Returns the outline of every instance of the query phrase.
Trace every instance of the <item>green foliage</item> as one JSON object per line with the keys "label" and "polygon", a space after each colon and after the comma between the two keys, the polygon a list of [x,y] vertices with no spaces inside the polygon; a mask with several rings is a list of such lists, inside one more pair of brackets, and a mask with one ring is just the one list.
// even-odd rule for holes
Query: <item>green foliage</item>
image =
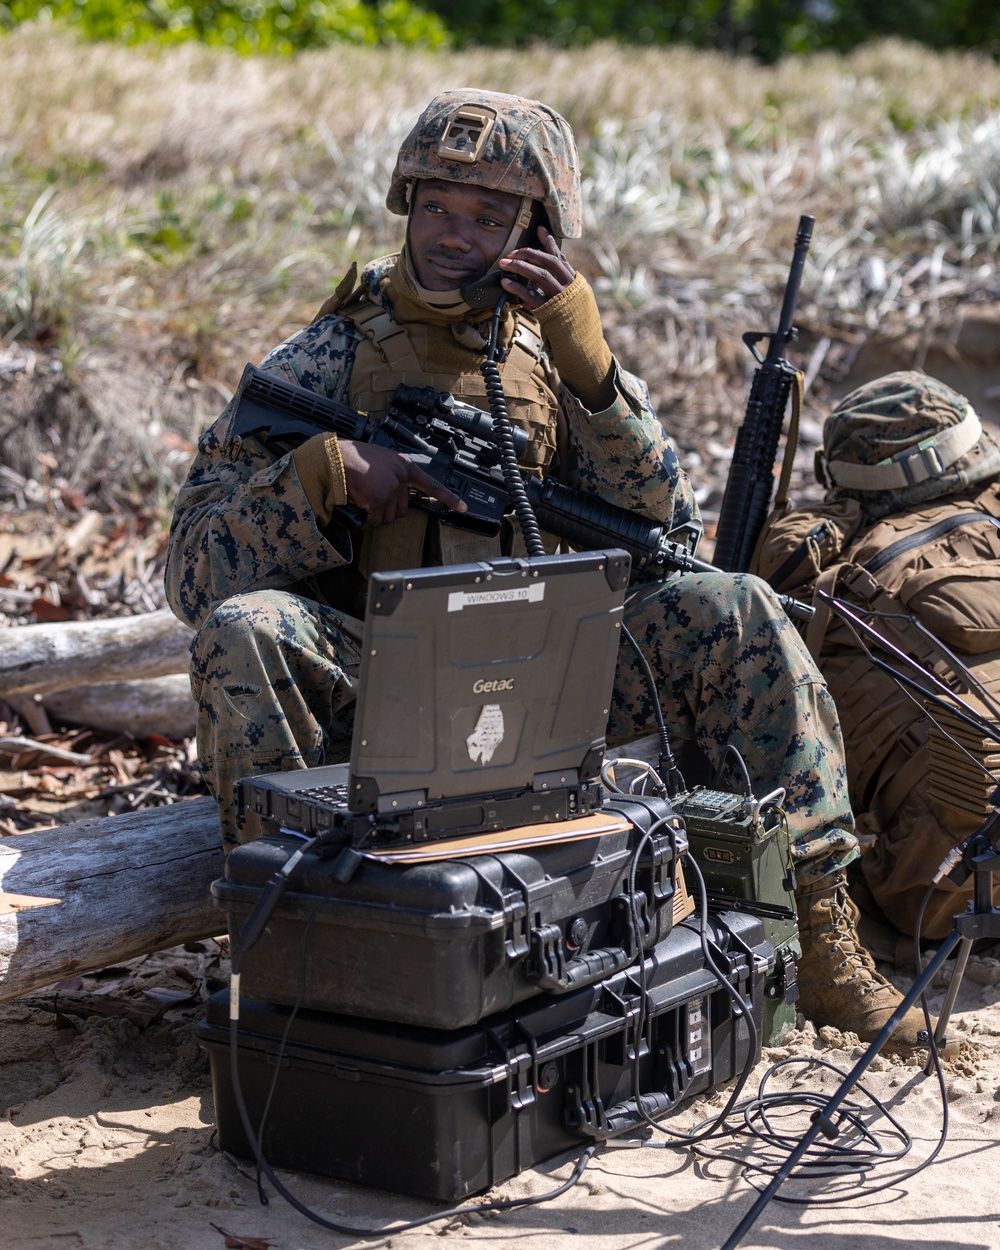
{"label": "green foliage", "polygon": [[195,241],[194,232],[190,224],[183,220],[174,196],[168,191],[162,190],[155,195],[156,212],[130,232],[129,241],[157,259],[183,253],[192,247]]}
{"label": "green foliage", "polygon": [[11,339],[19,337],[37,338],[66,322],[68,305],[72,302],[70,293],[79,280],[82,270],[81,259],[90,241],[89,232],[80,222],[55,210],[51,203],[56,194],[56,186],[49,186],[39,195],[21,225],[3,232],[10,237],[4,240],[14,248],[13,266],[6,266],[5,282],[0,290],[0,330]]}
{"label": "green foliage", "polygon": [[137,0],[8,0],[0,5],[0,25],[9,27],[37,18],[66,21],[75,25],[89,38],[113,40],[134,44],[150,40],[167,43],[195,40],[210,45],[221,45],[243,54],[266,53],[289,54],[303,49],[322,48],[338,42],[372,45],[394,43],[439,47],[448,45],[449,36],[440,19],[407,0],[380,0],[375,5],[356,0]]}
{"label": "green foliage", "polygon": [[897,36],[937,47],[965,47],[996,51],[1000,48],[1000,8],[994,0],[896,0],[894,4],[872,5],[869,0],[717,0],[533,0],[423,0],[427,6],[442,17],[459,42],[508,45],[539,39],[566,45],[587,44],[598,38],[618,37],[628,42],[654,44],[687,43],[698,47],[751,55],[770,62],[785,54],[830,49],[844,52],[866,41],[883,36]]}
{"label": "green foliage", "polygon": [[453,44],[515,46],[540,41],[563,46],[585,45],[603,38],[635,44],[685,44],[774,61],[787,54],[828,50],[845,52],[869,40],[893,35],[937,48],[958,47],[1000,52],[1000,7],[995,0],[896,0],[894,4],[872,5],[869,0],[419,0],[305,0],[0,0],[0,29],[40,17],[72,23],[91,38],[137,43],[148,40],[170,43],[191,40],[228,47],[239,53],[290,53],[340,42],[446,47]]}
{"label": "green foliage", "polygon": [[682,42],[704,26],[703,11],[717,7],[714,0],[693,0],[689,3],[666,0],[425,0],[426,6],[442,17],[453,34],[463,43],[500,44],[523,44],[536,39],[568,46],[588,44],[598,39],[615,38],[637,43]]}

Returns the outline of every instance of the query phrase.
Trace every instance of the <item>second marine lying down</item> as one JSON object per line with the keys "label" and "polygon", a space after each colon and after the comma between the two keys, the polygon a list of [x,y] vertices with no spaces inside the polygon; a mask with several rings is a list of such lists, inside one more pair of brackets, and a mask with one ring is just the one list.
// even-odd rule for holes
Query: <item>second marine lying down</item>
{"label": "second marine lying down", "polygon": [[[311,324],[271,351],[261,368],[374,415],[385,412],[399,382],[431,386],[487,408],[481,366],[492,309],[471,309],[461,289],[492,272],[518,304],[505,306],[500,332],[503,386],[512,420],[529,435],[521,467],[543,478],[550,475],[673,528],[697,521],[697,506],[675,447],[652,409],[646,385],[618,364],[607,345],[593,292],[562,254],[561,239],[582,234],[579,170],[573,134],[562,117],[536,100],[469,89],[444,92],[429,104],[402,145],[387,196],[387,207],[407,219],[403,249],[348,274]],[[176,503],[168,558],[167,593],[175,614],[196,627],[191,681],[199,706],[198,746],[206,776],[218,800],[225,847],[253,836],[232,806],[233,784],[249,774],[337,762],[347,758],[353,722],[366,577],[372,570],[455,563],[518,552],[511,525],[495,540],[463,532],[409,506],[411,490],[456,506],[456,499],[395,450],[319,434],[279,459],[258,440],[232,437],[232,404],[206,433]],[[800,1006],[814,1021],[874,1038],[900,1001],[859,944],[844,888],[844,868],[857,854],[837,714],[822,678],[768,586],[750,575],[690,574],[635,588],[625,621],[649,662],[674,745],[694,744],[714,766],[730,743],[743,755],[758,794],[784,787],[797,874],[803,956],[799,969]],[[656,731],[654,708],[636,657],[625,647],[620,654],[607,739],[614,745]],[[361,535],[337,525],[332,511],[347,501],[368,513]],[[896,1048],[914,1047],[923,1019],[912,1011],[891,1039]]]}

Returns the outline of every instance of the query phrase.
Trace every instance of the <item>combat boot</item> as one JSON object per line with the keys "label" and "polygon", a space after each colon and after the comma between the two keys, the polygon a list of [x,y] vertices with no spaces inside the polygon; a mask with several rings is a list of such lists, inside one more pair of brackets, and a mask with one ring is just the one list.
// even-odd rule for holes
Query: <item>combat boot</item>
{"label": "combat boot", "polygon": [[[843,872],[797,891],[796,896],[802,955],[798,965],[799,1010],[818,1027],[828,1024],[843,1032],[854,1032],[864,1044],[873,1041],[902,1002],[902,995],[877,970],[870,954],[861,943],[857,928],[859,911],[848,895],[846,876]],[[926,1027],[922,1011],[910,1007],[883,1047],[884,1051],[905,1054],[928,1044],[917,1037]]]}

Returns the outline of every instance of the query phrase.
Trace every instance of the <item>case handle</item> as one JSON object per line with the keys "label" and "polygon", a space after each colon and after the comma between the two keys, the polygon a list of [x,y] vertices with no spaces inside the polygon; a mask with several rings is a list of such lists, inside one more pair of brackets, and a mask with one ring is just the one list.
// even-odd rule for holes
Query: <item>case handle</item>
{"label": "case handle", "polygon": [[559,994],[594,983],[629,967],[638,956],[621,947],[597,948],[566,961],[562,932],[557,924],[532,929],[531,964],[527,975],[544,991]]}
{"label": "case handle", "polygon": [[678,1101],[663,1090],[640,1094],[639,1102],[635,1098],[627,1100],[608,1109],[606,1113],[602,1132],[594,1135],[603,1138],[612,1138],[632,1128],[645,1127],[648,1119],[655,1119],[672,1109]]}

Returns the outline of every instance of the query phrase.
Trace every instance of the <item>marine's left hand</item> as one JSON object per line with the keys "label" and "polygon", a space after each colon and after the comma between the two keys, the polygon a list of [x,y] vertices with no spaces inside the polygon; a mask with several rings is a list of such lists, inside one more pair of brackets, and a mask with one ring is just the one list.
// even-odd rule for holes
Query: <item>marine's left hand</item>
{"label": "marine's left hand", "polygon": [[538,227],[538,247],[520,247],[499,261],[503,274],[502,285],[510,294],[518,299],[529,309],[535,309],[568,287],[576,276],[575,271],[561,251],[553,235],[543,227]]}

